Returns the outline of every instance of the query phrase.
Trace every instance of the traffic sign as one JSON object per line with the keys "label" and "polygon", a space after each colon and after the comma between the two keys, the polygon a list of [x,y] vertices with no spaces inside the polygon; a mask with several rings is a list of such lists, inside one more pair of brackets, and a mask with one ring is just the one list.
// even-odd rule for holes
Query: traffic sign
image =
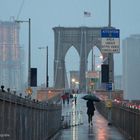
{"label": "traffic sign", "polygon": [[101,42],[102,46],[101,51],[104,53],[119,53],[120,51],[120,30],[118,29],[102,29],[101,32],[101,39],[102,37]]}
{"label": "traffic sign", "polygon": [[113,90],[112,89],[112,83],[107,83],[106,85],[106,89],[109,91]]}
{"label": "traffic sign", "polygon": [[111,99],[107,99],[105,102],[106,107],[111,108],[112,106],[112,100]]}
{"label": "traffic sign", "polygon": [[29,95],[32,95],[32,88],[30,87],[28,87],[25,92]]}

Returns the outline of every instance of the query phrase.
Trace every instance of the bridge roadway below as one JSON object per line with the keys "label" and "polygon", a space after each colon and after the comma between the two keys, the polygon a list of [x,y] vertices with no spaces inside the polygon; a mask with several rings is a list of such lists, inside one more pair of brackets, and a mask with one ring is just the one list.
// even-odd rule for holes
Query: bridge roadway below
{"label": "bridge roadway below", "polygon": [[68,105],[65,101],[65,103],[62,108],[63,120],[63,129],[53,138],[50,140],[126,140],[125,138],[115,126],[108,126],[108,122],[102,115],[101,116],[97,110],[96,110],[94,115],[93,118],[93,125],[91,126],[89,126],[86,112],[86,101],[80,98],[84,95],[83,94],[79,94],[78,96],[77,94],[77,103],[76,105],[73,99],[71,99]]}

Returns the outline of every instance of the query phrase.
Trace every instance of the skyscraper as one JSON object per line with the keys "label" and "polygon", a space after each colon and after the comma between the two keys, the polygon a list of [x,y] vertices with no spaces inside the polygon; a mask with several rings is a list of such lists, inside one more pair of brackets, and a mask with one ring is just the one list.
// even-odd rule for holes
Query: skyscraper
{"label": "skyscraper", "polygon": [[5,86],[5,88],[7,88],[14,89],[18,91],[22,90],[23,82],[24,82],[23,75],[23,51],[19,44],[19,24],[18,24],[13,21],[0,21],[0,84]]}
{"label": "skyscraper", "polygon": [[122,46],[123,50],[122,49],[123,55],[123,85],[124,95],[124,99],[133,100],[140,100],[140,68],[140,34],[136,34],[138,35],[132,35],[129,37],[123,40]]}
{"label": "skyscraper", "polygon": [[118,90],[122,90],[123,89],[122,84],[122,75],[115,75],[114,78],[115,89]]}

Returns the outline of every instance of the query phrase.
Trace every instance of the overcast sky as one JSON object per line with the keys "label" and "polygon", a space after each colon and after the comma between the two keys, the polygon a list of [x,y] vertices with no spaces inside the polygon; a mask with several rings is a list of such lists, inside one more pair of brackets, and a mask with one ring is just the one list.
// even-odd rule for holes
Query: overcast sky
{"label": "overcast sky", "polygon": [[[0,0],[0,20],[5,21],[9,21],[13,19],[13,18],[21,20],[28,20],[28,18],[31,18],[31,30],[32,36],[31,34],[32,41],[31,39],[32,45],[32,67],[38,67],[39,80],[38,85],[46,80],[43,78],[45,74],[45,60],[42,60],[42,58],[45,59],[45,52],[38,49],[38,47],[49,45],[49,69],[50,83],[52,86],[53,80],[53,71],[54,49],[54,36],[52,28],[56,26],[72,27],[87,26],[95,27],[108,26],[108,0],[23,0]],[[139,8],[140,4],[140,0],[112,0],[112,26],[116,27],[116,28],[120,29],[120,36],[121,40],[127,37],[131,34],[140,34],[140,10]],[[77,69],[78,58],[76,59],[72,59],[73,58],[78,55],[73,56],[73,50],[71,50],[67,55],[66,63],[69,63],[69,67],[73,69]],[[28,28],[25,23],[21,25],[22,36],[21,34],[21,42],[22,46],[26,48],[28,44],[28,40],[26,36],[28,32]],[[121,56],[122,53],[115,55],[115,74],[122,74],[121,61],[122,57]],[[85,18],[83,14],[84,11],[88,11],[91,12],[91,17]],[[70,64],[68,59],[72,55]],[[122,45],[119,47],[123,47]]]}

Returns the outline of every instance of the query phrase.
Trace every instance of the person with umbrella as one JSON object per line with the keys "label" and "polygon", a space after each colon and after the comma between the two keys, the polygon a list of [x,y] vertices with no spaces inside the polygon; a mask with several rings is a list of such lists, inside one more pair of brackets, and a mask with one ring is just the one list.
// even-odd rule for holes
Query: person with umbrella
{"label": "person with umbrella", "polygon": [[92,118],[94,114],[95,109],[94,104],[94,102],[100,102],[100,99],[94,94],[87,94],[83,96],[82,99],[87,100],[87,111],[89,126],[90,124],[93,125],[92,122]]}
{"label": "person with umbrella", "polygon": [[92,118],[94,114],[95,109],[94,104],[95,103],[91,100],[88,100],[87,103],[87,109],[88,121],[89,125],[93,125],[92,120]]}

